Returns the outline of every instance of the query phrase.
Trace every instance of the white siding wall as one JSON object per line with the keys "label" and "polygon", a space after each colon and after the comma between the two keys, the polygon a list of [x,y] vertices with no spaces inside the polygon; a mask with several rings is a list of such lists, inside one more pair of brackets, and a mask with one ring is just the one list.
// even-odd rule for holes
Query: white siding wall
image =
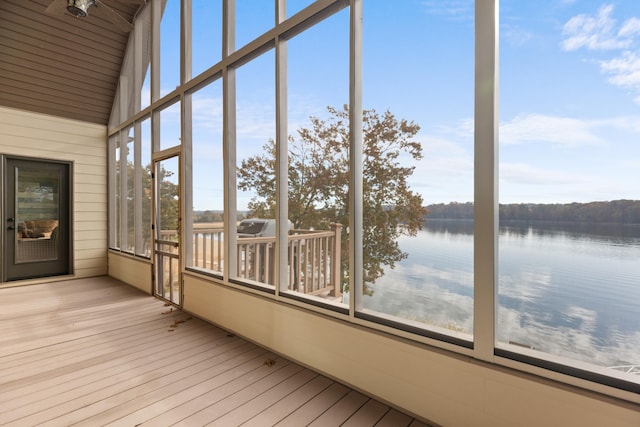
{"label": "white siding wall", "polygon": [[108,275],[132,286],[148,294],[153,294],[152,275],[152,266],[151,261],[124,254],[110,252],[108,256],[109,258],[109,266]]}
{"label": "white siding wall", "polygon": [[0,107],[0,154],[6,154],[73,162],[73,218],[74,276],[80,278],[107,274],[107,157],[106,140],[107,130],[104,126]]}

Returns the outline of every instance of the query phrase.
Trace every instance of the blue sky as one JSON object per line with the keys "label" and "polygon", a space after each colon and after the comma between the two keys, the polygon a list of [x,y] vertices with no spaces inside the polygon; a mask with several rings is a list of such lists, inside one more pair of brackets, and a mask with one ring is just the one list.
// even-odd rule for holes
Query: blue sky
{"label": "blue sky", "polygon": [[[640,199],[640,3],[636,0],[593,1],[557,0],[505,0],[500,5],[500,202],[564,203],[625,198]],[[417,166],[411,185],[424,196],[425,204],[455,201],[473,201],[473,0],[408,0],[396,1],[364,0],[364,52],[363,89],[364,107],[383,111],[388,109],[398,117],[412,120],[422,126],[417,138],[423,145],[424,157]],[[307,124],[309,115],[323,116],[326,105],[338,106],[348,101],[348,10],[343,11],[289,42],[289,132]],[[273,76],[273,53],[269,53],[243,72],[238,91],[238,134],[243,138],[240,144],[247,153],[255,152],[274,133]],[[264,9],[249,7],[256,2],[240,1],[238,31],[251,31],[253,22],[264,22]],[[206,15],[204,5],[216,6],[217,2],[201,2],[195,20]],[[210,123],[201,125],[216,134],[221,129],[208,114]],[[289,2],[289,15],[310,2]],[[219,209],[203,203],[210,198],[203,193],[197,209]],[[220,105],[219,100],[198,100],[204,105]],[[202,156],[197,160],[216,162],[210,156]],[[238,35],[239,45],[250,36]],[[247,198],[240,197],[239,209]]]}

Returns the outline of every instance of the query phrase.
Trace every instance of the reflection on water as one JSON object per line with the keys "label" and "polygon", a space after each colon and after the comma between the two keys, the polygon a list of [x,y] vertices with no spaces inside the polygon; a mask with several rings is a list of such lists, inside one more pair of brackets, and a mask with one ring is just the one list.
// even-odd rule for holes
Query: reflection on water
{"label": "reflection on water", "polygon": [[[510,222],[501,224],[499,242],[499,288],[498,341],[521,344],[548,353],[606,366],[640,364],[640,225],[541,223]],[[374,295],[365,299],[364,308],[378,312],[471,333],[473,328],[473,223],[469,221],[438,221],[430,220],[416,237],[403,237],[398,243],[410,256],[373,285]]]}

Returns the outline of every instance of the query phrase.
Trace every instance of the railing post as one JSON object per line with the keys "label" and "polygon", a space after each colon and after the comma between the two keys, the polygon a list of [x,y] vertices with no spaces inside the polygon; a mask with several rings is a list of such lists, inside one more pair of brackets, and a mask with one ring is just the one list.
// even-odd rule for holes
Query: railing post
{"label": "railing post", "polygon": [[331,229],[334,234],[331,264],[331,277],[333,288],[331,295],[334,296],[340,296],[342,292],[341,291],[341,241],[342,223],[331,223]]}

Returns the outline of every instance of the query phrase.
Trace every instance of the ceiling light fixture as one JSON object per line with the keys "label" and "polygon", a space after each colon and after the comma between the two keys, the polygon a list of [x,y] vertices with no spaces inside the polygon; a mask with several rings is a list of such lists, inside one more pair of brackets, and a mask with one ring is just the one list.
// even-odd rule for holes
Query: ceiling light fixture
{"label": "ceiling light fixture", "polygon": [[72,14],[77,17],[86,17],[88,13],[88,9],[96,4],[96,0],[67,0],[67,10]]}

